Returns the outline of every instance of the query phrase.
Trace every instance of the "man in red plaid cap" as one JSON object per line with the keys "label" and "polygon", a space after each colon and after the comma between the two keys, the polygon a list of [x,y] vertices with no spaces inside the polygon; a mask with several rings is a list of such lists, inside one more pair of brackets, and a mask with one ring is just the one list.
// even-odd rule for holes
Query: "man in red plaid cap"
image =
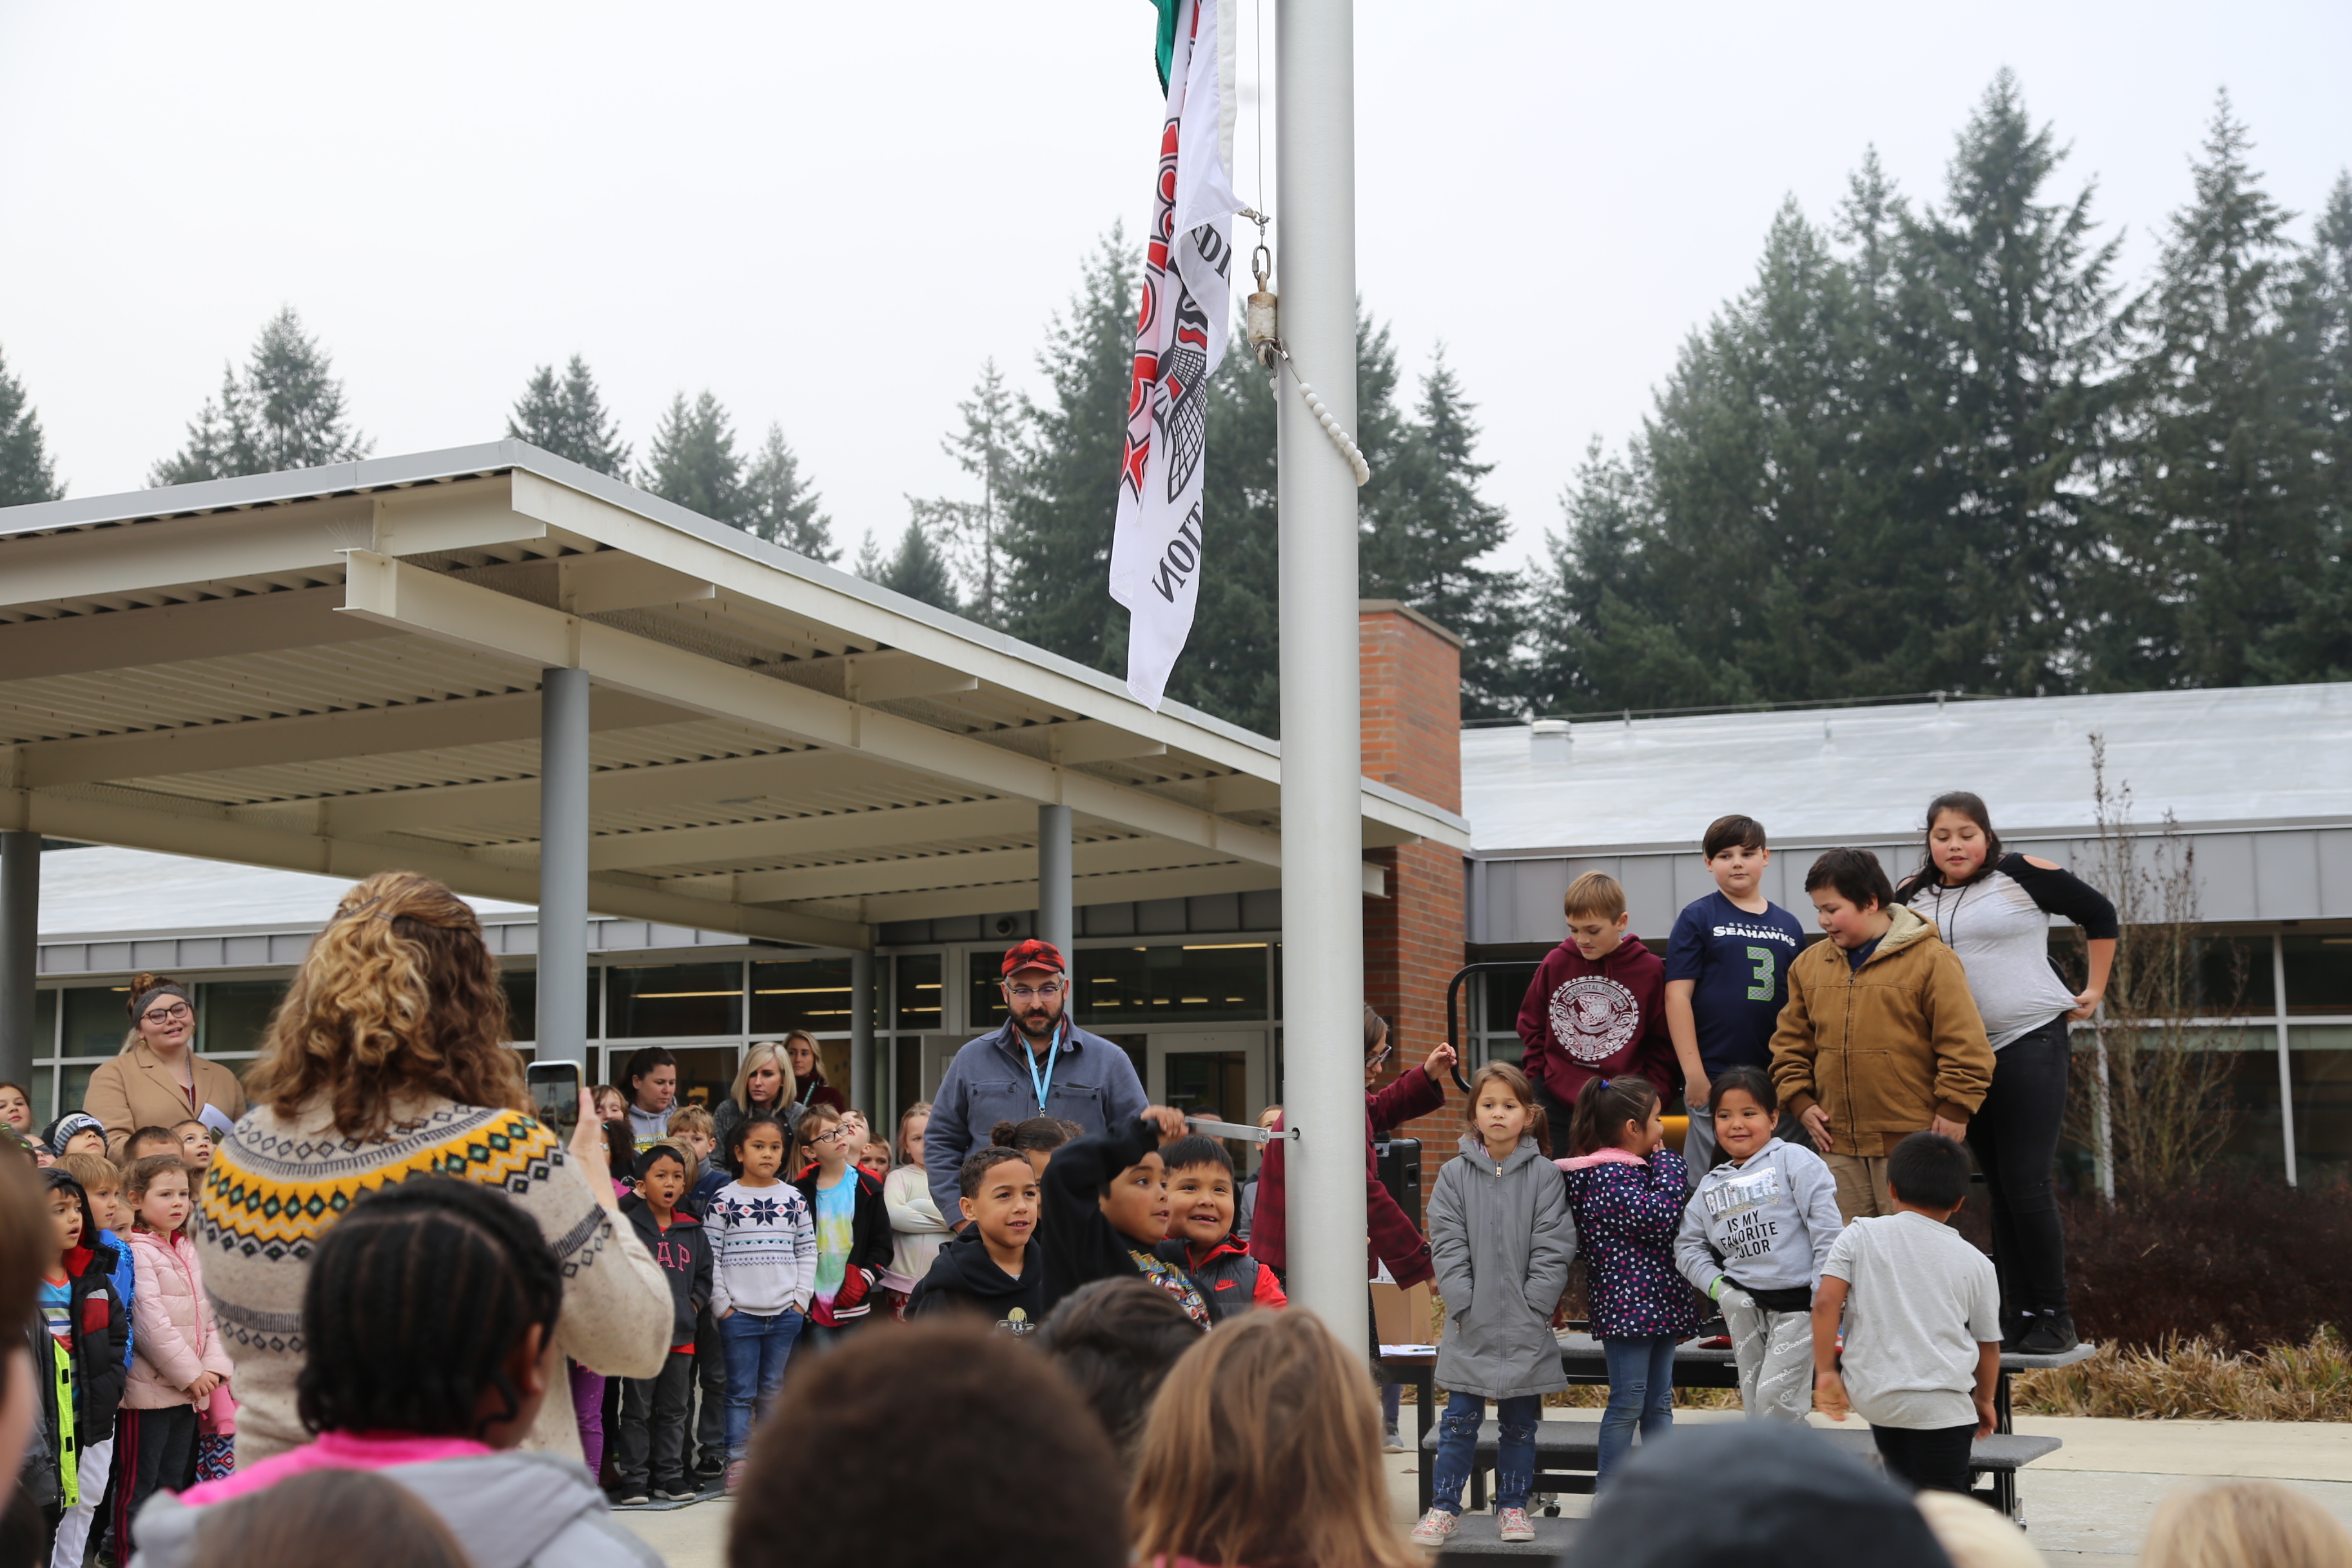
{"label": "man in red plaid cap", "polygon": [[1091,1136],[1126,1129],[1150,1104],[1130,1058],[1115,1044],[1077,1027],[1067,1016],[1070,981],[1066,956],[1052,943],[1030,938],[1007,951],[1002,963],[1002,983],[1010,1016],[1003,1026],[962,1046],[935,1092],[923,1147],[929,1186],[942,1215],[959,1214],[961,1165],[968,1154],[987,1143],[994,1124],[1047,1115],[1074,1123]]}

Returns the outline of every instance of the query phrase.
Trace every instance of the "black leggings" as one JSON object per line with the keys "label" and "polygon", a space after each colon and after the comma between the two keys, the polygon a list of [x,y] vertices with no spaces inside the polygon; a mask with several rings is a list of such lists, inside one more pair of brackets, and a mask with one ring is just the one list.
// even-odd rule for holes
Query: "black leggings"
{"label": "black leggings", "polygon": [[2063,1313],[2068,1307],[2063,1227],[2053,1185],[2055,1155],[2066,1098],[2071,1047],[2063,1014],[2005,1046],[1996,1055],[1992,1083],[1969,1130],[1968,1140],[1987,1184],[1994,1258],[2004,1312]]}
{"label": "black leggings", "polygon": [[136,1549],[131,1524],[141,1506],[158,1490],[179,1491],[194,1485],[198,1419],[192,1405],[121,1410],[115,1433],[113,1532],[118,1563],[130,1562]]}

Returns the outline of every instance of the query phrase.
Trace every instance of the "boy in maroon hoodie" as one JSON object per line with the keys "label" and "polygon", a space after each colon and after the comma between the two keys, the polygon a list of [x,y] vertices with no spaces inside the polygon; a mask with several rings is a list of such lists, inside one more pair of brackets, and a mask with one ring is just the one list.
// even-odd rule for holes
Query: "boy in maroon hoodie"
{"label": "boy in maroon hoodie", "polygon": [[1638,1075],[1656,1085],[1662,1103],[1673,1097],[1675,1059],[1664,1013],[1664,962],[1627,931],[1629,918],[1622,887],[1612,877],[1589,872],[1573,881],[1563,900],[1570,937],[1543,960],[1523,1002],[1517,1026],[1525,1046],[1523,1064],[1555,1129],[1565,1129],[1582,1084],[1596,1077]]}

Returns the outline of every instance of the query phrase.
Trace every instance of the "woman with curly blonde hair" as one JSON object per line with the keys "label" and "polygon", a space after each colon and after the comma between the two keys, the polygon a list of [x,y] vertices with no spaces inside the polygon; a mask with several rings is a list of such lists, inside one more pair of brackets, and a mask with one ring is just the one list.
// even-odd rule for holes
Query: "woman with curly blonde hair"
{"label": "woman with curly blonde hair", "polygon": [[[648,1378],[660,1371],[669,1348],[672,1305],[666,1278],[618,1215],[601,1126],[584,1095],[579,1129],[567,1148],[529,1112],[521,1062],[510,1047],[506,999],[475,913],[442,883],[411,872],[383,872],[355,885],[315,942],[275,1016],[247,1086],[254,1108],[216,1152],[192,1223],[220,1330],[236,1366],[239,1463],[247,1464],[309,1440],[296,1411],[294,1384],[305,1351],[299,1310],[312,1247],[361,1194],[420,1174],[452,1176],[499,1188],[533,1218],[562,1262],[566,1285],[557,1343],[574,1361],[599,1373]],[[548,1401],[525,1446],[580,1456],[578,1428],[563,1401]]]}

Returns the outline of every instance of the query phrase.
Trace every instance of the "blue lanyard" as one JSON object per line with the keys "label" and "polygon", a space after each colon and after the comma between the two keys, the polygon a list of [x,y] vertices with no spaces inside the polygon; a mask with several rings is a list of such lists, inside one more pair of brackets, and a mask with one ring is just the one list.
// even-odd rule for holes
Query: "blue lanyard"
{"label": "blue lanyard", "polygon": [[1018,1040],[1028,1068],[1041,1116],[1045,1113],[1052,1082],[1064,1028],[1067,1022],[1066,1018],[1058,1023],[1048,1043],[1045,1068],[1042,1079],[1038,1073],[1036,1054],[1029,1049],[1025,1039]]}

